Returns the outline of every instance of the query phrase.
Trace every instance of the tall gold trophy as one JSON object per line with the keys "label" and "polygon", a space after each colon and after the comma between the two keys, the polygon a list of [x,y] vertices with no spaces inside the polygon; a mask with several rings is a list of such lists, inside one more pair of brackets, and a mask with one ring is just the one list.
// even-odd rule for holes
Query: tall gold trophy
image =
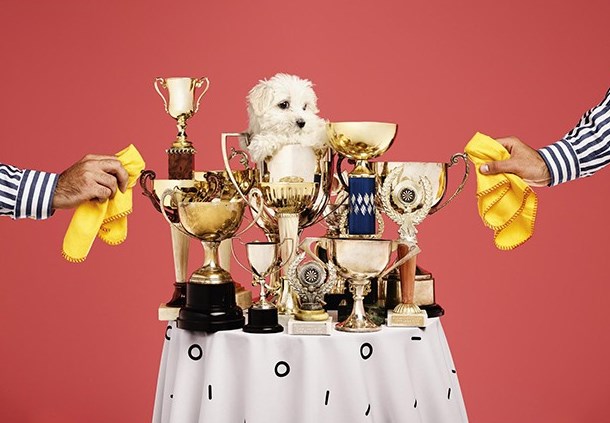
{"label": "tall gold trophy", "polygon": [[[462,189],[468,176],[468,162],[464,154],[454,154],[449,163],[403,162],[375,162],[375,170],[382,183],[379,195],[383,212],[399,225],[398,233],[403,245],[398,251],[399,258],[405,254],[404,249],[407,245],[412,248],[418,245],[416,228],[427,216],[436,212],[444,207],[456,197]],[[392,310],[388,312],[388,326],[426,326],[428,316],[435,317],[443,314],[443,310],[434,299],[434,281],[431,276],[418,278],[415,255],[400,267],[400,303]],[[465,165],[463,178],[453,195],[447,200],[441,203],[446,192],[448,169],[460,160],[464,160]],[[431,285],[418,291],[429,294],[416,296],[418,283]]]}
{"label": "tall gold trophy", "polygon": [[[175,224],[178,220],[177,209],[170,207],[169,198],[165,204],[161,203],[160,198],[165,190],[175,187],[189,188],[193,186],[194,156],[196,152],[186,133],[187,120],[198,111],[200,102],[209,87],[209,78],[174,77],[164,78],[158,77],[154,82],[155,89],[163,100],[165,110],[171,117],[177,121],[178,133],[170,148],[166,151],[168,155],[168,179],[156,179],[156,172],[149,170],[143,171],[139,181],[144,194],[151,200],[154,207],[160,212],[163,207],[168,216]],[[171,299],[159,306],[159,320],[175,320],[178,316],[179,308],[185,305],[189,241],[189,237],[178,230],[170,225],[175,278],[174,289]],[[167,91],[167,98],[163,94],[162,90]]]}

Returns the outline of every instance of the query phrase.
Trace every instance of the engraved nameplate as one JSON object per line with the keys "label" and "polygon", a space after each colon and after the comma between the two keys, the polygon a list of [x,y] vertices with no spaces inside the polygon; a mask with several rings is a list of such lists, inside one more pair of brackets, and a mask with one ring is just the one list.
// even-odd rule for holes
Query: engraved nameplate
{"label": "engraved nameplate", "polygon": [[291,318],[288,322],[288,333],[291,335],[330,335],[332,331],[332,318],[329,317],[326,321],[301,321]]}
{"label": "engraved nameplate", "polygon": [[390,310],[388,310],[387,325],[389,327],[425,327],[427,324],[427,315],[424,310],[421,314],[397,314]]}

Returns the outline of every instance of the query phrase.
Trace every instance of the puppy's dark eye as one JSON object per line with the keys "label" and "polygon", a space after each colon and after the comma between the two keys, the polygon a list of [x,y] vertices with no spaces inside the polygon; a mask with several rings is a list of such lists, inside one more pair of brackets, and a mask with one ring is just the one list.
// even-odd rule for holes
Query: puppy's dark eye
{"label": "puppy's dark eye", "polygon": [[307,108],[307,104],[306,103],[303,107],[304,112]]}
{"label": "puppy's dark eye", "polygon": [[280,103],[279,102],[278,107],[281,109],[285,109],[289,108],[289,104],[290,105],[288,101],[284,101]]}

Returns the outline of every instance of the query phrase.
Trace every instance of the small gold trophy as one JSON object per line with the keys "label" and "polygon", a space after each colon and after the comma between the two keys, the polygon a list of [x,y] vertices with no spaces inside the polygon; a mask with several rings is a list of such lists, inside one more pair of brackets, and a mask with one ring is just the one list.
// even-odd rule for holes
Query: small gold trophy
{"label": "small gold trophy", "polygon": [[[187,119],[197,112],[202,97],[209,87],[209,80],[205,78],[176,77],[164,78],[158,77],[154,82],[154,87],[163,100],[166,112],[172,117],[178,121],[178,135],[171,148],[167,150],[168,158],[168,179],[157,179],[155,171],[149,170],[142,171],[140,182],[144,195],[150,199],[154,207],[160,212],[163,207],[168,216],[174,223],[178,221],[177,210],[173,209],[169,203],[162,204],[159,199],[165,190],[174,187],[193,187],[194,156],[196,151],[188,140],[185,131]],[[170,300],[160,305],[159,310],[159,320],[175,320],[178,316],[179,308],[185,305],[187,272],[189,248],[189,237],[174,227],[170,225],[175,276],[174,291]],[[204,86],[202,93],[195,100],[195,90]],[[161,89],[167,90],[169,100],[162,94]]]}

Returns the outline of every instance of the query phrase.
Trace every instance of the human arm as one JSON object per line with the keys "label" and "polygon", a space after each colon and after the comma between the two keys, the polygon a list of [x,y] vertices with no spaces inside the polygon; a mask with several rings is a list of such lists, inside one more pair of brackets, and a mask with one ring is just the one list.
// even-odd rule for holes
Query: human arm
{"label": "human arm", "polygon": [[45,219],[51,216],[54,209],[62,209],[73,208],[85,201],[92,200],[103,201],[114,196],[117,189],[125,191],[129,175],[115,156],[109,156],[87,155],[60,174],[28,170],[22,170],[10,165],[0,164],[0,215],[7,215],[16,219],[28,217],[36,219]]}
{"label": "human arm", "polygon": [[521,177],[529,184],[535,186],[554,186],[577,178],[590,176],[610,163],[610,89],[601,103],[584,114],[577,126],[573,129],[562,139],[537,151],[533,149],[515,137],[496,139],[512,154],[508,160],[485,163],[480,169],[482,174],[513,173]]}

